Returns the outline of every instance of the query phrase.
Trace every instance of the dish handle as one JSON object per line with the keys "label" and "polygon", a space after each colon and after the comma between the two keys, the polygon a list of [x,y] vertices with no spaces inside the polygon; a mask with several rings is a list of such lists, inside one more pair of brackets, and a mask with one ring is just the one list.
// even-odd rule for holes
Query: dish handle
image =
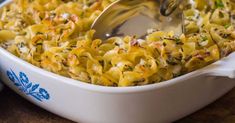
{"label": "dish handle", "polygon": [[228,56],[229,57],[224,58],[221,60],[209,66],[202,70],[204,71],[201,71],[205,74],[212,76],[215,76],[228,77],[232,79],[235,79],[235,53],[233,53]]}

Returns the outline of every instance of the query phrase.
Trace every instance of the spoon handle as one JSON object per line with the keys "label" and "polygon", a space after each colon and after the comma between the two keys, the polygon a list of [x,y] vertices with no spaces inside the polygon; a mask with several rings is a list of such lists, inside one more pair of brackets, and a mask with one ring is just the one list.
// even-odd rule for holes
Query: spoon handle
{"label": "spoon handle", "polygon": [[163,16],[168,16],[172,13],[173,13],[175,9],[179,6],[181,0],[161,0],[161,2],[160,11]]}

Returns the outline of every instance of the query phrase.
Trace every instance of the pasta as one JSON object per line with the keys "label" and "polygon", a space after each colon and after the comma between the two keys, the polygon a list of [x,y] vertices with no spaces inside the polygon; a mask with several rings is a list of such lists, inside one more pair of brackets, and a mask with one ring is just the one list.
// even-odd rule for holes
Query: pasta
{"label": "pasta", "polygon": [[226,56],[235,51],[235,31],[234,27],[235,9],[235,3],[231,0],[189,0],[183,5],[184,9],[185,23],[184,22],[186,33],[179,36],[173,34],[175,32],[165,32],[153,29],[148,30],[148,35],[143,39],[138,39],[134,36],[112,37],[103,42],[102,40],[93,38],[94,30],[90,30],[91,24],[102,11],[107,6],[116,0],[15,0],[14,3],[0,10],[0,40],[1,46],[18,57],[34,65],[63,76],[68,77],[88,83],[105,86],[112,86],[116,87],[144,85],[166,81],[206,66]]}

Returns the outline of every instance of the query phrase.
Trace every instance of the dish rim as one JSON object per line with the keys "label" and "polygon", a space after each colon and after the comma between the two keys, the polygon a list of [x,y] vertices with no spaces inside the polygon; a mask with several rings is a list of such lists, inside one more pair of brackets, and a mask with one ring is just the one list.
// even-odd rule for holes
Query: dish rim
{"label": "dish rim", "polygon": [[0,54],[2,54],[8,57],[11,61],[16,62],[17,62],[22,66],[35,72],[35,74],[37,74],[41,76],[49,77],[54,79],[58,82],[66,84],[73,86],[75,86],[84,90],[93,91],[103,93],[132,93],[149,91],[174,85],[181,82],[194,77],[202,72],[202,70],[206,69],[209,65],[201,69],[199,69],[181,76],[174,78],[170,80],[164,81],[157,83],[150,84],[146,85],[137,86],[121,87],[114,87],[106,86],[96,85],[89,83],[84,82],[79,80],[77,80],[67,77],[48,71],[42,68],[36,66],[14,55],[8,51],[1,47],[0,48]]}

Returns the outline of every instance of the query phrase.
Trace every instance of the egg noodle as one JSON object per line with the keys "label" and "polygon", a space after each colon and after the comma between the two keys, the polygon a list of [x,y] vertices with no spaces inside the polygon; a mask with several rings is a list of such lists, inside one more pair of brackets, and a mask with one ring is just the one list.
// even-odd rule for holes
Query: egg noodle
{"label": "egg noodle", "polygon": [[165,81],[198,69],[214,62],[226,56],[235,50],[235,30],[234,25],[235,11],[235,3],[230,0],[185,0],[184,8],[185,24],[185,33],[180,36],[174,35],[174,32],[165,32],[154,29],[145,30],[148,34],[145,39],[138,39],[134,36],[116,37],[109,38],[104,44],[102,40],[93,38],[94,30],[90,30],[91,24],[102,11],[107,6],[115,0],[15,0],[14,3],[0,10],[0,40],[1,46],[18,57],[34,65],[55,73],[81,81],[93,84],[107,86],[132,86],[143,85]]}

